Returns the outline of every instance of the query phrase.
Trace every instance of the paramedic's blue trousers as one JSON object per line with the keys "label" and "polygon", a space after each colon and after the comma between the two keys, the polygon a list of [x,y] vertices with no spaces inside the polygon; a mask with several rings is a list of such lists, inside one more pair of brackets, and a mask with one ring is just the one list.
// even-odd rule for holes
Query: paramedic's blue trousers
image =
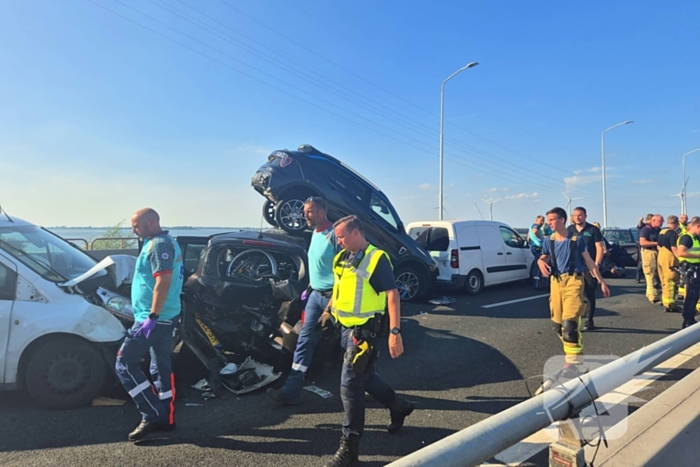
{"label": "paramedic's blue trousers", "polygon": [[[174,407],[175,393],[174,376],[172,372],[171,355],[173,344],[173,331],[175,325],[173,321],[159,322],[148,339],[143,335],[136,337],[134,335],[143,323],[136,323],[127,331],[127,335],[117,355],[115,370],[122,384],[134,401],[142,415],[143,420],[166,424],[174,424]],[[153,381],[152,385],[140,368],[140,360],[150,351],[151,360],[150,371]]]}

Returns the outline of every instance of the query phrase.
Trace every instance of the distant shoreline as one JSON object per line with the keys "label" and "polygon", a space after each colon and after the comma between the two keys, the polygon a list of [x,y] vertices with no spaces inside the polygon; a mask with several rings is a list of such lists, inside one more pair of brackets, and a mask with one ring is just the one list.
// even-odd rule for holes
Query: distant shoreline
{"label": "distant shoreline", "polygon": [[[254,227],[239,227],[217,226],[161,226],[165,230],[169,229],[174,230],[189,230],[212,229],[257,229]],[[96,230],[105,230],[114,228],[114,226],[103,226],[105,227],[97,226],[48,226],[47,229],[76,229],[87,230],[91,229]],[[131,230],[131,227],[125,226],[120,228],[120,230]]]}

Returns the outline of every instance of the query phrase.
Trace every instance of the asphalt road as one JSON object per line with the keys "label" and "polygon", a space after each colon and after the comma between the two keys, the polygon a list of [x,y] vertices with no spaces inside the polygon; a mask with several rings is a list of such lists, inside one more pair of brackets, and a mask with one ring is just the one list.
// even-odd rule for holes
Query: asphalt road
{"label": "asphalt road", "polygon": [[[37,408],[26,395],[15,392],[0,393],[0,466],[154,466],[177,465],[204,466],[236,465],[241,466],[319,465],[337,449],[343,407],[338,394],[339,368],[331,368],[310,378],[310,382],[336,395],[328,400],[303,390],[301,405],[293,407],[274,407],[261,390],[251,394],[204,401],[200,392],[189,386],[207,374],[197,362],[184,352],[177,361],[177,430],[136,444],[126,441],[126,435],[139,421],[138,412],[130,401],[120,407],[89,407],[68,411],[48,411]],[[385,430],[389,412],[374,402],[368,403],[366,430],[361,446],[362,466],[379,466],[401,457],[528,398],[525,379],[541,374],[548,358],[562,353],[561,344],[551,330],[546,297],[490,308],[481,306],[543,294],[519,283],[487,289],[480,296],[453,295],[457,300],[453,305],[407,304],[403,309],[404,356],[392,361],[384,349],[379,362],[380,373],[396,390],[416,403],[417,409],[399,433],[391,436]],[[583,335],[586,354],[623,356],[678,330],[682,319],[645,300],[643,287],[630,279],[612,279],[612,298],[599,300],[596,322],[600,329]],[[656,381],[638,397],[647,401],[700,365],[697,357]],[[529,460],[533,465],[546,465],[544,451]],[[113,391],[108,396],[127,398],[123,392]]]}

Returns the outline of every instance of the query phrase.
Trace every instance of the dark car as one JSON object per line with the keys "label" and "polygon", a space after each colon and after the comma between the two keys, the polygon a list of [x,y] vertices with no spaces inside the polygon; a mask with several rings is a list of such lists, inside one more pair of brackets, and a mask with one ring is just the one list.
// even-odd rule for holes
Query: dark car
{"label": "dark car", "polygon": [[[303,303],[300,297],[308,284],[308,263],[303,240],[289,235],[246,231],[240,231],[207,237],[177,237],[182,250],[186,279],[183,287],[180,335],[185,344],[210,371],[209,383],[213,387],[221,385],[237,393],[247,392],[269,384],[291,367],[292,357],[302,322]],[[340,345],[331,345],[333,334],[331,330],[321,342],[315,358],[322,359]],[[221,370],[231,363],[237,364],[239,369],[232,375],[222,375]],[[259,370],[264,365],[268,370]]]}
{"label": "dark car", "polygon": [[610,252],[616,256],[612,259],[616,265],[623,267],[636,267],[639,256],[639,249],[637,237],[637,233],[635,229],[616,228],[608,228],[602,230],[603,236],[608,242],[616,247]]}
{"label": "dark car", "polygon": [[357,215],[364,224],[367,239],[373,244],[386,251],[392,260],[397,283],[402,299],[409,300],[424,296],[432,285],[437,273],[437,266],[427,251],[406,234],[402,222],[388,199],[377,187],[340,161],[308,145],[301,145],[297,151],[282,150],[273,152],[266,163],[259,168],[252,180],[252,187],[267,199],[263,206],[263,215],[268,223],[294,235],[301,235],[307,228],[303,213],[303,202],[311,196],[319,196],[327,199],[329,220],[333,222],[342,217],[352,214]]}

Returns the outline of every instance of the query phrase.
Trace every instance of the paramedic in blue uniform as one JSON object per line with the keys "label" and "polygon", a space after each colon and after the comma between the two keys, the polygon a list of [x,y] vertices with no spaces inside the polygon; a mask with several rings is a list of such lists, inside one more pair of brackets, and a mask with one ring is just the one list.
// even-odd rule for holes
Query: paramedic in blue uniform
{"label": "paramedic in blue uniform", "polygon": [[312,360],[313,352],[315,347],[323,333],[318,322],[331,297],[334,283],[334,278],[332,269],[334,257],[341,249],[337,241],[332,224],[327,218],[327,205],[325,199],[318,197],[309,197],[304,204],[304,213],[308,227],[314,228],[308,252],[310,287],[310,291],[304,314],[304,322],[297,343],[293,359],[292,370],[284,386],[280,389],[269,388],[267,393],[270,398],[284,405],[294,405],[298,403],[305,375]]}
{"label": "paramedic in blue uniform", "polygon": [[[174,430],[175,426],[174,415],[175,385],[172,371],[171,354],[173,346],[173,333],[181,311],[180,297],[184,272],[181,252],[176,240],[160,227],[159,216],[153,209],[145,208],[136,212],[131,219],[132,230],[144,243],[137,260],[132,286],[132,303],[135,321],[118,352],[115,369],[122,384],[134,401],[143,418],[140,423],[128,436],[129,441],[137,441],[154,432]],[[141,369],[139,362],[149,351],[151,359],[150,369],[153,385]]]}

